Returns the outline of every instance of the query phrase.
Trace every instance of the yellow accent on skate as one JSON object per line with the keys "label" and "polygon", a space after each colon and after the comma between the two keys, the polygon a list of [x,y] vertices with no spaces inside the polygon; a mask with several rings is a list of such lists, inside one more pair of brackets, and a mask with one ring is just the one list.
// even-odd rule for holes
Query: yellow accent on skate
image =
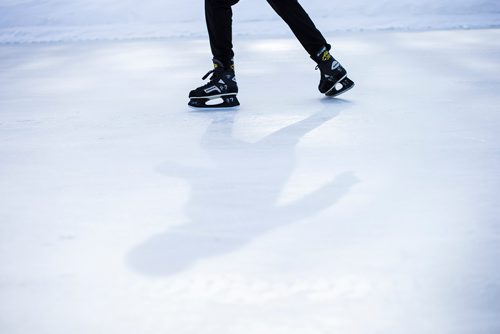
{"label": "yellow accent on skate", "polygon": [[328,50],[326,52],[325,50],[322,56],[322,61],[326,61],[331,59],[332,56],[330,54]]}

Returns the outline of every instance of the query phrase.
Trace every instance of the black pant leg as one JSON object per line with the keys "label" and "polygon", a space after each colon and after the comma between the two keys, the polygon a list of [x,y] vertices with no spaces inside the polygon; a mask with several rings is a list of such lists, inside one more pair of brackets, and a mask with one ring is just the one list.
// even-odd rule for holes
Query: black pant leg
{"label": "black pant leg", "polygon": [[296,37],[310,55],[314,57],[325,46],[330,50],[330,46],[321,33],[316,27],[311,19],[297,0],[266,0],[276,12],[289,26]]}
{"label": "black pant leg", "polygon": [[231,6],[235,4],[239,0],[205,0],[205,14],[211,49],[214,58],[222,62],[225,66],[229,66],[234,56],[232,40],[232,11]]}

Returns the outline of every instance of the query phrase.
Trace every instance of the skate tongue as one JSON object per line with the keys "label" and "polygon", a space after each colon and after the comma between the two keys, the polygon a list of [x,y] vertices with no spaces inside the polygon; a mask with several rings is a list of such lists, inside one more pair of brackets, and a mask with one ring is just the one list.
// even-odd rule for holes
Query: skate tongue
{"label": "skate tongue", "polygon": [[214,58],[213,61],[213,63],[214,69],[211,70],[205,74],[202,78],[202,80],[204,80],[216,70],[219,68],[224,68],[224,65],[218,60]]}

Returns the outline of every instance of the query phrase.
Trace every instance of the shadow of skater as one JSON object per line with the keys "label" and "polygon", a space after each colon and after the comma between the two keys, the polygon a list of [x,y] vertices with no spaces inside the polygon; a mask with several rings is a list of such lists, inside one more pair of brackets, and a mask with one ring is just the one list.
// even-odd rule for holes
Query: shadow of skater
{"label": "shadow of skater", "polygon": [[246,143],[233,138],[232,131],[235,112],[215,112],[206,114],[212,121],[202,139],[202,146],[207,150],[215,165],[210,168],[188,167],[170,163],[163,164],[159,169],[162,173],[187,179],[192,187],[186,210],[189,222],[172,228],[164,233],[155,236],[134,248],[128,255],[128,261],[133,268],[141,273],[149,275],[170,275],[185,269],[202,259],[213,257],[237,250],[256,238],[273,229],[302,220],[332,205],[340,199],[358,181],[352,173],[342,173],[319,189],[290,204],[280,206],[276,203],[284,186],[289,178],[294,168],[295,146],[303,136],[338,115],[349,103],[342,100],[324,100],[322,110],[298,122],[281,129],[254,143]]}

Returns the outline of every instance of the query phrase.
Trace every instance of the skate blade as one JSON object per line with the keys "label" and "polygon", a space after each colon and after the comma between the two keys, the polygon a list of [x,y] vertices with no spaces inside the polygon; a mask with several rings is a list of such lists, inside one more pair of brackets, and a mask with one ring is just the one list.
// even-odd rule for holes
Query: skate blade
{"label": "skate blade", "polygon": [[231,110],[238,109],[239,105],[240,105],[239,101],[235,95],[227,95],[229,96],[224,96],[217,98],[193,98],[189,101],[188,105],[192,108],[199,110],[209,109],[210,110]]}
{"label": "skate blade", "polygon": [[341,80],[334,85],[330,90],[325,93],[326,96],[331,97],[335,97],[346,92],[354,87],[355,83],[350,79],[347,76]]}
{"label": "skate blade", "polygon": [[188,104],[189,109],[194,112],[225,112],[236,111],[240,109],[240,106],[228,107],[197,107],[189,105]]}

